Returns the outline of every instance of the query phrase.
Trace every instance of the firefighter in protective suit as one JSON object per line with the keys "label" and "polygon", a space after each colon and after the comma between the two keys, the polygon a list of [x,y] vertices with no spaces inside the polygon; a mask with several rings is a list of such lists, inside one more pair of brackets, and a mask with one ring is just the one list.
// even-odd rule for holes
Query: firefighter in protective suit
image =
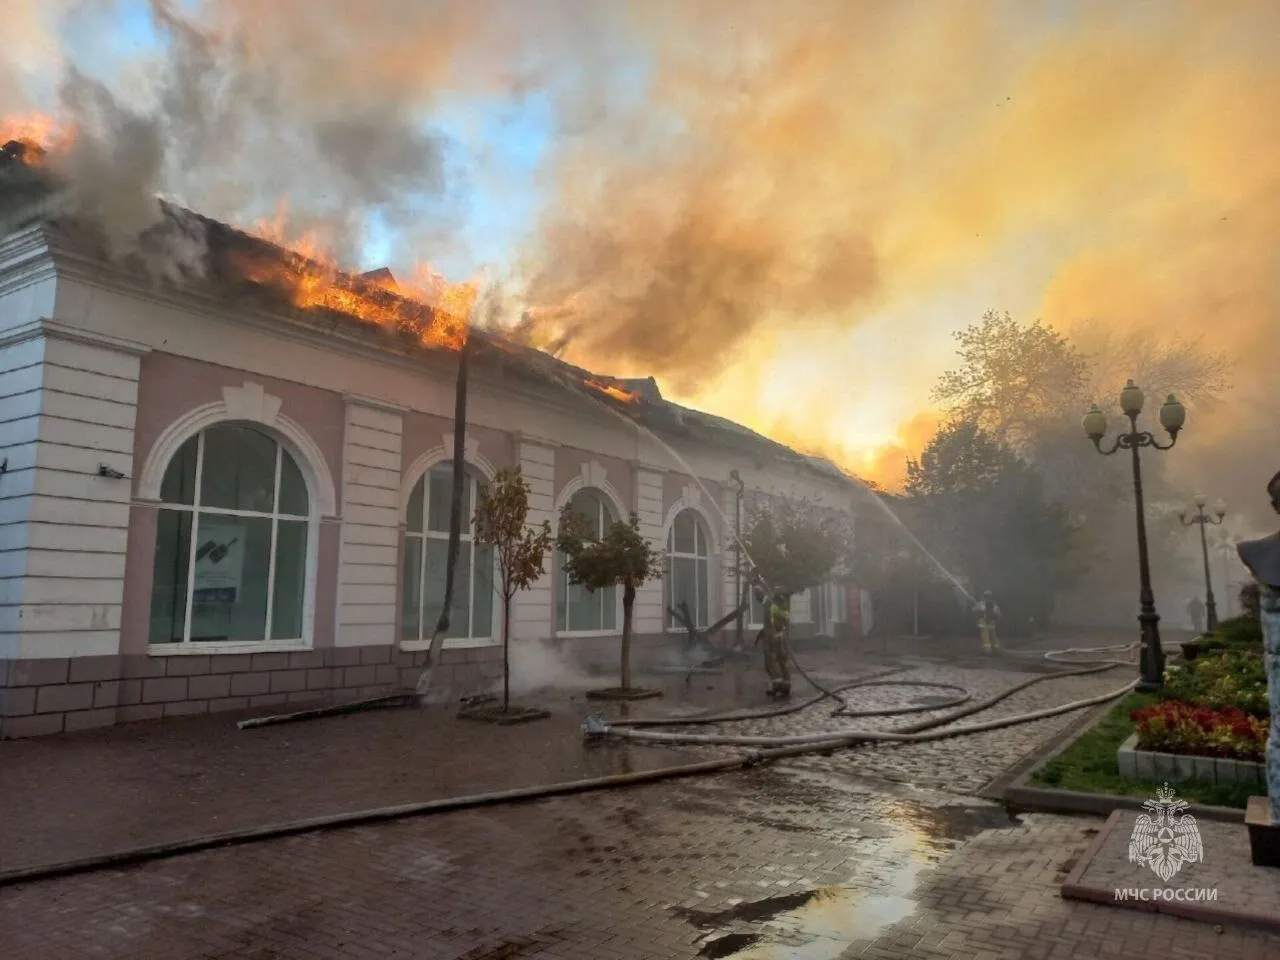
{"label": "firefighter in protective suit", "polygon": [[983,653],[996,653],[1001,649],[996,632],[996,627],[1001,615],[1001,610],[995,601],[991,591],[986,591],[975,610],[979,617],[978,625],[981,637]]}
{"label": "firefighter in protective suit", "polygon": [[[789,613],[786,593],[776,592],[768,597],[764,612],[764,625],[758,638],[763,647],[765,668],[770,680],[768,696],[786,698],[790,696],[789,649],[788,639],[789,625]],[[758,589],[757,595],[764,603],[763,590]]]}

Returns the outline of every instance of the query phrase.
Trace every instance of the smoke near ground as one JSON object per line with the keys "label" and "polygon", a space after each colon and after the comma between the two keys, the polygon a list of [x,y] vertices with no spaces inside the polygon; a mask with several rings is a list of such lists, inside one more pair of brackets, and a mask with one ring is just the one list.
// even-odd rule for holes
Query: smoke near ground
{"label": "smoke near ground", "polygon": [[[890,481],[936,420],[927,389],[951,359],[949,333],[995,308],[1067,330],[1138,329],[1165,343],[1201,334],[1232,359],[1230,399],[1195,414],[1170,466],[1186,483],[1240,504],[1260,502],[1280,433],[1270,413],[1273,327],[1280,310],[1274,251],[1280,246],[1280,148],[1271,130],[1280,111],[1280,7],[1264,0],[1171,0],[1158,4],[1071,3],[716,0],[577,3],[569,0],[305,0],[155,0],[151,13],[168,46],[122,53],[101,38],[119,3],[9,0],[0,69],[0,112],[57,104],[84,130],[67,162],[82,186],[82,202],[114,223],[121,241],[152,213],[155,190],[214,216],[247,225],[286,210],[289,234],[313,231],[342,258],[352,259],[374,226],[390,229],[399,260],[430,259],[456,240],[468,181],[491,175],[485,155],[441,135],[438,116],[462,102],[523,104],[536,95],[549,100],[556,126],[541,178],[540,215],[509,276],[522,335],[575,361],[620,375],[657,375],[668,392]],[[96,50],[96,72],[81,63],[87,48]]]}

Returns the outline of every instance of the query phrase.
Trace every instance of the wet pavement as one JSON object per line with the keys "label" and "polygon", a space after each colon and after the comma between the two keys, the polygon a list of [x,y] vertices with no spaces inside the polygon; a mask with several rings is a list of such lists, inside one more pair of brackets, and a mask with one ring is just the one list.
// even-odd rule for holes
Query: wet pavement
{"label": "wet pavement", "polygon": [[[924,744],[895,745],[796,760],[747,771],[296,836],[116,869],[0,888],[0,956],[20,958],[249,958],[255,960],[409,957],[473,960],[509,958],[698,958],[834,960],[849,957],[1030,958],[1086,956],[1243,958],[1280,955],[1280,942],[1258,934],[1061,900],[1058,889],[1102,821],[1030,814],[1016,819],[972,792],[1052,736],[1079,714],[1000,731]],[[43,748],[56,776],[27,758],[22,778],[3,769],[9,744],[0,745],[0,834],[6,849],[39,849],[14,843],[14,829],[76,810],[81,822],[124,824],[126,837],[154,835],[150,820],[173,830],[193,795],[199,816],[212,815],[221,789],[221,821],[290,814],[340,799],[395,798],[435,777],[414,768],[398,781],[385,772],[420,760],[473,771],[449,776],[470,790],[537,770],[536,744],[571,739],[542,758],[556,770],[615,769],[708,756],[705,748],[588,747],[559,729],[468,727],[451,739],[433,724],[434,747],[379,742],[411,713],[351,718],[323,734],[282,727],[245,749],[245,778],[234,777],[236,750],[198,750],[197,728],[154,737],[189,744],[181,750],[115,747]],[[1031,675],[1017,665],[906,663],[912,679],[961,684],[981,697]],[[992,714],[1011,714],[1111,689],[1125,678],[1106,674],[1040,684],[1003,702]],[[65,783],[58,756],[86,759],[100,753],[137,765],[84,784],[69,797],[13,794],[14,785]],[[160,787],[131,809],[120,784],[146,779],[148,757],[158,783],[174,786],[173,769],[198,769],[203,756],[211,783],[196,794],[176,793],[166,815]],[[784,718],[733,725],[778,733],[839,723],[826,705]],[[884,688],[851,697],[854,706],[892,706],[942,695],[934,688]],[[705,690],[685,697],[685,709],[719,708],[732,696]],[[318,756],[270,776],[271,759],[310,749]],[[823,664],[820,679],[856,672],[847,665]],[[671,712],[672,703],[635,709]]]}

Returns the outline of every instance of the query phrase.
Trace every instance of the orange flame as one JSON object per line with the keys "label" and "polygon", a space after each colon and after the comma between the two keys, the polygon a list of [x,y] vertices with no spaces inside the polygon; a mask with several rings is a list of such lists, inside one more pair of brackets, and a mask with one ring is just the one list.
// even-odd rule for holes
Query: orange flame
{"label": "orange flame", "polygon": [[588,378],[584,381],[588,386],[612,398],[625,403],[634,403],[639,401],[639,395],[614,384],[608,384],[594,378]]}
{"label": "orange flame", "polygon": [[415,268],[413,280],[403,284],[388,276],[360,276],[341,270],[318,236],[313,233],[288,241],[283,208],[272,220],[257,223],[251,232],[281,248],[279,257],[242,257],[240,265],[248,279],[274,287],[287,295],[294,307],[301,309],[322,309],[344,314],[415,337],[424,345],[458,350],[466,341],[469,321],[478,296],[478,285],[473,282],[451,284],[424,263]]}
{"label": "orange flame", "polygon": [[41,164],[47,151],[64,148],[71,140],[74,132],[72,128],[64,127],[60,121],[49,115],[33,112],[0,116],[0,146],[14,140],[28,148],[21,156],[23,162],[33,166]]}

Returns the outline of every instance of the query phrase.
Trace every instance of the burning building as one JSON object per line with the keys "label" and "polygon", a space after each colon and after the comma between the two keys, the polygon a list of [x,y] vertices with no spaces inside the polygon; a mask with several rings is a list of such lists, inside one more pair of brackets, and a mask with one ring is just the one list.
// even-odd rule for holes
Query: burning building
{"label": "burning building", "polygon": [[[853,489],[839,471],[727,421],[668,403],[652,380],[619,380],[594,374],[468,326],[466,297],[416,298],[386,270],[354,277],[320,261],[170,205],[128,256],[116,256],[93,222],[61,212],[30,144],[14,143],[0,157],[0,491],[4,598],[0,605],[0,736],[27,736],[181,713],[243,709],[376,694],[413,683],[442,602],[452,464],[456,348],[473,337],[466,442],[468,498],[501,467],[519,465],[532,486],[532,520],[554,519],[569,502],[601,526],[632,513],[669,558],[668,576],[643,588],[636,603],[637,653],[656,657],[685,641],[666,607],[683,600],[703,626],[734,607],[734,469],[751,492],[812,496],[839,510],[851,509]],[[553,639],[584,662],[614,665],[622,620],[620,596],[571,587],[554,561],[542,581],[515,601],[513,642]],[[457,594],[439,675],[456,689],[474,688],[502,670],[492,555],[472,543],[464,522]],[[794,602],[798,632],[842,633],[846,617],[845,587],[833,585]]]}

